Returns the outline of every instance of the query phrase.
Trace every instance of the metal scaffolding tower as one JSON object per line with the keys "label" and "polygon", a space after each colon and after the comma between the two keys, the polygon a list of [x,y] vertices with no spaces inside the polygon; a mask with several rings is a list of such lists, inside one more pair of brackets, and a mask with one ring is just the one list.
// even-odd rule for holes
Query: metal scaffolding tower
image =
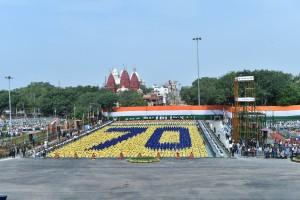
{"label": "metal scaffolding tower", "polygon": [[233,117],[232,121],[233,127],[233,138],[236,143],[241,141],[247,144],[250,140],[259,142],[259,144],[263,144],[266,139],[262,133],[262,129],[266,127],[266,114],[256,111],[255,87],[254,76],[242,76],[240,77],[236,77],[234,83],[234,97],[235,103],[233,111]]}

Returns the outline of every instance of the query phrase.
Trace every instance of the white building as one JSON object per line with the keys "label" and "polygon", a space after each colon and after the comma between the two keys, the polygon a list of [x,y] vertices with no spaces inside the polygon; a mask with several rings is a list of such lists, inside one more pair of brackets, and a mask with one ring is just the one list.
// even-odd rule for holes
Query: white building
{"label": "white building", "polygon": [[167,104],[167,99],[169,92],[169,88],[162,86],[160,86],[160,87],[155,84],[153,86],[153,93],[160,97],[163,97],[163,104]]}
{"label": "white building", "polygon": [[167,83],[161,86],[159,86],[155,84],[153,86],[153,93],[160,97],[163,97],[163,104],[166,105],[177,105],[181,103],[180,94],[180,90],[178,86],[181,85],[176,81],[168,81]]}

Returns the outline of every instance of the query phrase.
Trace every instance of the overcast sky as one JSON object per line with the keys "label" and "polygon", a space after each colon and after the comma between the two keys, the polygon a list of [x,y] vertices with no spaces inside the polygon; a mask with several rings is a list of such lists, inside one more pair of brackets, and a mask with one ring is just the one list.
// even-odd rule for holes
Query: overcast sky
{"label": "overcast sky", "polygon": [[8,75],[14,76],[13,88],[25,86],[34,81],[43,81],[62,86],[93,85],[102,85],[111,68],[127,69],[130,73],[135,67],[149,87],[154,83],[163,83],[169,80],[177,80],[183,85],[189,85],[196,77],[196,45],[192,38],[199,35],[204,39],[199,43],[200,63],[200,76],[218,77],[229,71],[247,69],[266,69],[279,70],[299,75],[300,63],[300,0],[194,0],[168,0],[75,0],[0,0],[0,89],[6,89],[8,84],[4,77]]}

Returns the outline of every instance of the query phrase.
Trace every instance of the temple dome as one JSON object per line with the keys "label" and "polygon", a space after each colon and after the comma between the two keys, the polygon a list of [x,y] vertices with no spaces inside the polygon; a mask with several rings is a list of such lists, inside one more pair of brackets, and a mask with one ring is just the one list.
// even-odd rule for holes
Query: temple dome
{"label": "temple dome", "polygon": [[121,73],[120,80],[120,88],[130,88],[130,80],[128,72],[125,70],[124,69]]}
{"label": "temple dome", "polygon": [[136,72],[134,72],[131,77],[130,82],[130,89],[136,91],[139,89],[140,89],[140,82],[138,76]]}
{"label": "temple dome", "polygon": [[116,84],[115,79],[112,73],[110,73],[110,74],[107,81],[106,87],[111,90],[111,91],[116,92]]}

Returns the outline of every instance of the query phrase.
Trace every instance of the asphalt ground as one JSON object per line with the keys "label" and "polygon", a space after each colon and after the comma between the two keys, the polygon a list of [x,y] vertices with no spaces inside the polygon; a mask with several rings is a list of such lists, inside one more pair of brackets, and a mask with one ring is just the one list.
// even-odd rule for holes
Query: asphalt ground
{"label": "asphalt ground", "polygon": [[300,164],[286,160],[271,160],[252,158],[233,159],[215,158],[206,158],[190,160],[162,159],[160,163],[145,164],[131,164],[124,160],[117,160],[101,159],[97,160],[81,159],[80,160],[68,159],[57,160],[51,159],[21,159],[17,159],[0,161],[0,194],[4,194],[8,195],[8,200],[22,200],[65,199],[69,200],[80,199],[156,199],[300,199]]}

